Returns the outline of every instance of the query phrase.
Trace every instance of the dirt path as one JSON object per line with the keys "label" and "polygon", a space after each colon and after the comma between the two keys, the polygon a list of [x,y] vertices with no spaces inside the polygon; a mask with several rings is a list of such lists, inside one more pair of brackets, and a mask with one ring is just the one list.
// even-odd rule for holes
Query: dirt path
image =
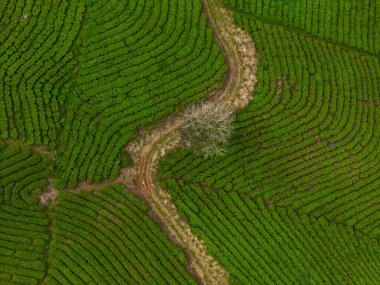
{"label": "dirt path", "polygon": [[[174,150],[179,144],[179,136],[178,129],[183,121],[182,113],[171,116],[131,142],[126,148],[131,155],[135,163],[133,168],[123,169],[117,179],[94,184],[83,182],[74,189],[66,189],[65,191],[77,193],[81,189],[88,191],[96,191],[115,182],[120,182],[140,196],[149,206],[153,216],[157,222],[174,242],[185,252],[189,260],[191,272],[201,284],[228,284],[228,274],[208,252],[204,242],[195,236],[186,222],[181,219],[176,208],[169,195],[155,183],[157,160],[168,152]],[[222,50],[228,68],[228,72],[221,88],[211,94],[205,101],[211,104],[221,102],[230,107],[231,113],[247,105],[253,92],[256,81],[256,70],[257,62],[255,54],[255,47],[249,35],[239,28],[235,26],[229,13],[221,7],[218,0],[202,0],[203,9],[209,19],[209,23],[215,33],[215,38]],[[55,198],[58,192],[50,182],[50,191],[38,197],[41,203],[48,203]]]}
{"label": "dirt path", "polygon": [[[176,148],[179,142],[179,136],[178,129],[183,121],[181,114],[171,117],[155,127],[151,132],[146,133],[127,147],[128,152],[132,154],[133,160],[138,163],[135,168],[135,179],[133,187],[147,202],[151,207],[153,214],[157,217],[158,221],[174,242],[184,250],[189,258],[191,270],[202,284],[228,284],[228,274],[208,252],[204,242],[198,239],[192,232],[188,224],[181,219],[176,208],[169,195],[155,183],[156,165],[158,159],[168,152]],[[203,7],[215,32],[215,38],[221,47],[228,67],[228,73],[222,87],[205,101],[211,104],[222,102],[228,106],[234,111],[247,105],[251,97],[256,81],[256,69],[257,63],[254,45],[249,35],[234,25],[230,14],[218,5],[215,0],[202,1]]]}

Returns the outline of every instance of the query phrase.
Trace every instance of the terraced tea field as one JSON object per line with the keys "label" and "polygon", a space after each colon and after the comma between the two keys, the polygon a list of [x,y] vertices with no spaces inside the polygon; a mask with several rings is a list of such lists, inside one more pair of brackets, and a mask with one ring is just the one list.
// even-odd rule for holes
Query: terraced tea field
{"label": "terraced tea field", "polygon": [[[1,31],[2,50],[0,79],[1,85],[1,138],[24,139],[31,144],[46,144],[57,145],[58,155],[56,187],[75,187],[78,180],[97,181],[107,178],[115,178],[120,168],[121,150],[135,134],[136,129],[156,122],[187,103],[204,97],[207,92],[217,86],[226,70],[218,47],[212,41],[212,32],[207,26],[207,18],[202,14],[199,1],[109,1],[105,6],[103,1],[69,1],[53,2],[49,5],[42,5],[43,1],[36,1],[34,6],[22,1],[12,1],[3,4],[3,24],[8,28]],[[29,15],[27,19],[20,20],[18,14]]]}
{"label": "terraced tea field", "polygon": [[49,233],[49,220],[46,207],[39,205],[37,199],[34,195],[38,194],[38,190],[46,186],[48,182],[46,178],[49,174],[48,165],[49,161],[45,161],[42,157],[29,150],[23,150],[19,147],[11,147],[1,143],[0,148],[0,241],[0,284],[37,284],[44,276],[47,269],[46,260],[46,251],[48,247],[50,238]]}
{"label": "terraced tea field", "polygon": [[191,284],[195,283],[185,269],[186,261],[185,255],[173,245],[154,222],[149,218],[146,205],[128,192],[120,185],[115,185],[111,187],[107,187],[98,193],[81,192],[79,195],[63,192],[59,194],[53,216],[53,240],[51,246],[51,266],[46,280],[47,284],[162,284]]}
{"label": "terraced tea field", "polygon": [[32,151],[10,146],[1,145],[0,150],[1,155],[0,168],[1,185],[0,250],[0,284],[38,284],[42,279],[47,284],[87,284],[91,283],[102,284],[166,284],[195,284],[185,267],[187,262],[184,254],[172,244],[148,214],[148,207],[119,184],[107,187],[103,191],[95,193],[82,192],[78,194],[63,192],[59,194],[53,210],[37,204],[37,199],[34,195],[47,185],[48,162]]}
{"label": "terraced tea field", "polygon": [[[183,216],[188,219],[192,228],[205,242],[210,251],[230,273],[236,284],[328,284],[379,284],[380,184],[380,103],[379,90],[380,66],[378,52],[366,45],[354,45],[346,36],[359,32],[337,26],[336,34],[344,33],[344,37],[329,38],[318,30],[311,30],[296,21],[289,23],[289,17],[294,20],[298,15],[285,4],[281,11],[293,11],[278,15],[280,9],[248,1],[226,1],[233,11],[236,23],[250,33],[255,42],[259,59],[257,87],[251,102],[237,117],[235,123],[236,132],[224,156],[210,159],[199,158],[189,150],[178,151],[162,161],[160,178],[165,180],[162,186],[169,191]],[[371,25],[358,23],[370,43],[376,42],[378,36]],[[379,30],[378,21],[365,15],[377,8],[363,5],[363,16]],[[324,20],[324,26],[334,26],[336,16]],[[306,14],[308,21],[320,23],[316,14]],[[347,11],[338,10],[345,16],[352,8],[347,5]]]}
{"label": "terraced tea field", "polygon": [[[225,156],[208,161],[192,156],[189,151],[179,152],[176,157],[168,160],[168,167],[173,174],[187,182],[196,182],[225,191],[235,191],[242,194],[249,194],[253,197],[262,196],[265,200],[280,206],[288,206],[296,209],[303,214],[309,214],[352,226],[374,237],[379,236],[379,206],[380,168],[379,160],[380,148],[380,125],[375,123],[380,119],[380,102],[379,91],[376,80],[379,76],[380,65],[378,58],[317,41],[287,30],[282,27],[270,25],[241,16],[237,20],[252,32],[259,52],[262,47],[261,62],[259,69],[259,82],[253,101],[236,119],[236,133]],[[264,49],[268,42],[272,48]],[[290,51],[284,50],[283,46],[288,46]]]}
{"label": "terraced tea field", "polygon": [[[380,5],[372,0],[286,0],[126,0],[44,1],[6,0],[0,2],[0,284],[340,284],[380,284]],[[222,103],[233,118],[233,133],[222,156],[205,157],[183,143],[180,134],[186,106],[201,101],[215,109]]]}

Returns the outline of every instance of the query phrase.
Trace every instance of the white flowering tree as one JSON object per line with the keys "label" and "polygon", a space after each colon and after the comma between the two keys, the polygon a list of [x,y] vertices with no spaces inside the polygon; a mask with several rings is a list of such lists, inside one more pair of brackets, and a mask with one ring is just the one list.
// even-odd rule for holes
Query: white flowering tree
{"label": "white flowering tree", "polygon": [[184,116],[184,122],[182,125],[180,130],[182,142],[186,145],[191,145],[197,153],[201,154],[207,157],[221,155],[224,151],[233,131],[232,121],[233,117],[229,109],[221,103],[214,104],[204,103],[197,105],[193,105],[186,109]]}

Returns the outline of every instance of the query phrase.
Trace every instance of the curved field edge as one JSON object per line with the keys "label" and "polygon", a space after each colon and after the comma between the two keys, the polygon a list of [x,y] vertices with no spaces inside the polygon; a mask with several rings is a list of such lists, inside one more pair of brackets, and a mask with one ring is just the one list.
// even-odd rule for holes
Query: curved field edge
{"label": "curved field edge", "polygon": [[[191,265],[202,284],[224,284],[228,282],[226,273],[208,253],[202,241],[192,234],[185,220],[179,219],[176,208],[171,202],[170,197],[159,187],[155,178],[155,166],[158,158],[178,146],[179,139],[177,131],[183,120],[182,116],[180,114],[163,122],[160,126],[147,133],[140,139],[126,148],[131,153],[136,165],[134,169],[136,176],[135,189],[151,206],[154,213],[159,217],[163,227],[177,244],[188,254]],[[204,7],[210,18],[211,24],[216,29],[216,39],[221,46],[225,56],[229,69],[228,75],[222,87],[205,100],[209,104],[214,104],[222,102],[234,111],[246,105],[254,88],[257,62],[255,55],[255,48],[251,38],[240,29],[233,25],[231,17],[218,3],[211,1],[203,1]]]}
{"label": "curved field edge", "polygon": [[28,149],[23,148],[19,146],[14,146],[0,143],[0,284],[37,284],[46,277],[48,269],[47,258],[49,254],[49,248],[51,239],[49,230],[51,223],[47,207],[39,205],[35,195],[41,193],[48,183],[47,177],[51,174],[51,160],[41,156]]}
{"label": "curved field edge", "polygon": [[[208,253],[202,241],[193,235],[185,221],[179,219],[174,206],[165,192],[154,188],[153,184],[155,172],[155,161],[166,152],[176,147],[178,142],[178,135],[176,131],[182,120],[180,113],[167,119],[142,135],[127,146],[127,151],[131,154],[136,166],[132,169],[125,168],[116,179],[97,184],[80,183],[78,188],[65,191],[75,192],[83,186],[88,191],[94,191],[101,190],[104,186],[109,185],[114,181],[120,182],[126,185],[147,202],[158,222],[171,238],[178,245],[185,251],[190,262],[191,269],[197,277],[198,281],[205,284],[227,284],[227,274]],[[248,103],[255,84],[256,65],[255,48],[250,37],[234,26],[228,12],[222,9],[213,2],[210,2],[214,10],[209,16],[213,28],[219,27],[215,37],[222,48],[229,67],[229,72],[221,88],[212,93],[206,101],[211,104],[221,101],[235,110],[244,106]],[[58,194],[57,190],[41,197],[41,202]],[[209,13],[208,7],[204,1],[204,10]]]}
{"label": "curved field edge", "polygon": [[103,284],[107,283],[128,284],[195,284],[193,277],[189,274],[186,257],[166,236],[151,217],[148,207],[121,184],[114,184],[92,193],[78,190],[76,193],[60,192],[54,204],[46,206],[39,204],[35,196],[44,191],[48,185],[48,178],[52,171],[50,158],[39,154],[24,146],[0,144],[0,284]]}
{"label": "curved field edge", "polygon": [[[380,133],[378,128],[380,99],[378,81],[380,67],[378,58],[310,38],[276,25],[273,25],[235,13],[236,21],[252,33],[257,42],[261,62],[258,73],[259,81],[253,100],[236,118],[236,132],[224,157],[211,159],[204,159],[192,155],[190,151],[180,151],[166,160],[165,170],[187,183],[195,182],[227,191],[234,191],[262,198],[266,201],[282,207],[291,207],[303,214],[326,218],[331,222],[349,225],[362,232],[376,238],[379,233],[379,157]],[[287,44],[290,48],[284,49]]]}
{"label": "curved field edge", "polygon": [[65,93],[70,91],[68,81],[73,79],[74,75],[72,71],[76,63],[76,57],[73,45],[80,30],[85,9],[85,1],[79,1],[68,0],[56,2],[43,3],[39,0],[31,2],[23,1],[2,1],[0,5],[0,120],[0,135],[1,139],[23,140],[29,144],[42,144],[56,147],[61,125],[60,121],[65,100]]}
{"label": "curved field edge", "polygon": [[74,85],[67,97],[58,145],[56,178],[53,185],[57,188],[75,188],[79,180],[91,183],[116,179],[124,163],[123,147],[136,137],[142,128],[148,128],[192,102],[200,100],[219,86],[227,69],[219,48],[212,40],[213,32],[207,25],[207,18],[201,10],[201,4],[198,0],[186,1],[182,0],[146,1],[135,0],[126,2],[112,0],[105,6],[98,2],[87,1],[86,16],[76,44],[78,60]]}
{"label": "curved field edge", "polygon": [[259,59],[258,84],[251,103],[237,115],[236,125],[237,131],[224,157],[204,160],[187,150],[180,150],[167,156],[160,165],[159,179],[164,182],[162,188],[170,194],[183,219],[187,220],[193,232],[206,243],[207,249],[229,273],[233,282],[237,284],[297,284],[301,283],[334,284],[350,283],[373,284],[379,283],[379,182],[379,100],[378,93],[379,59],[372,54],[305,35],[293,29],[235,12],[234,17],[237,24],[250,32],[257,46]]}
{"label": "curved field edge", "polygon": [[348,226],[330,223],[323,218],[316,218],[305,215],[298,214],[292,209],[279,208],[266,204],[262,199],[253,199],[249,196],[231,192],[227,193],[218,189],[182,183],[174,180],[167,181],[166,188],[172,197],[181,217],[189,223],[192,232],[199,238],[204,241],[208,252],[227,270],[231,284],[303,284],[344,284],[348,283],[363,284],[377,284],[379,280],[380,249],[379,240],[370,238]]}
{"label": "curved field edge", "polygon": [[87,284],[91,283],[104,284],[196,284],[186,269],[186,259],[184,254],[174,246],[151,218],[147,206],[124,187],[118,183],[111,186],[107,186],[101,191],[91,193],[84,191],[76,194],[64,192],[58,194],[57,201],[51,216],[53,220],[53,234],[49,259],[50,267],[45,283],[50,284]]}

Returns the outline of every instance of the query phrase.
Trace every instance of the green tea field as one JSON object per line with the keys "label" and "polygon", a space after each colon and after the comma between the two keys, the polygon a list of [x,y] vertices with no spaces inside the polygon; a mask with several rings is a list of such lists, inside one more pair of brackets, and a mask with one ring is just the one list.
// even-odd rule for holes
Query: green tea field
{"label": "green tea field", "polygon": [[306,284],[380,284],[380,2],[375,0],[81,0],[2,0],[0,4],[0,284],[180,284]]}

